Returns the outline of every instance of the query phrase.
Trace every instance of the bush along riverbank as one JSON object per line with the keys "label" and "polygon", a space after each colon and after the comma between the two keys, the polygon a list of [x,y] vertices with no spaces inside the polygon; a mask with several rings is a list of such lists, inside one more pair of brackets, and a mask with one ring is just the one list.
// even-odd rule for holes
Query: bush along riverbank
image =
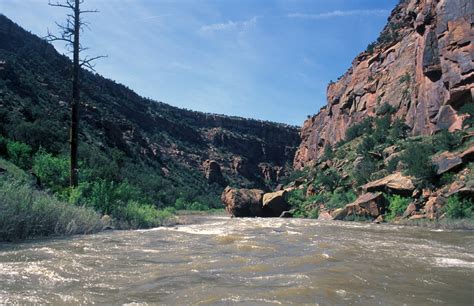
{"label": "bush along riverbank", "polygon": [[407,135],[408,128],[401,120],[393,119],[388,111],[384,116],[377,118],[369,118],[348,128],[345,139],[332,147],[328,145],[324,149],[324,153],[316,162],[302,169],[294,171],[285,184],[278,187],[276,192],[266,194],[260,190],[237,189],[228,188],[222,195],[222,200],[230,214],[236,216],[290,216],[316,218],[328,220],[365,221],[386,222],[437,227],[474,229],[473,197],[474,193],[474,129],[468,125],[463,130],[452,132],[443,129],[434,135],[411,137]]}
{"label": "bush along riverbank", "polygon": [[[60,188],[55,184],[61,180],[67,181],[65,177],[61,177],[61,166],[68,164],[65,162],[53,161],[49,163],[54,158],[46,153],[40,152],[35,158],[34,167],[38,167],[38,175],[49,180],[43,180],[49,188],[45,188],[39,185],[39,178],[25,171],[7,160],[0,158],[0,241],[12,241],[30,238],[60,235],[88,234],[107,229],[130,229],[154,227],[174,223],[174,208],[169,208],[160,210],[139,200],[139,194],[134,193],[133,188],[124,183],[118,184],[101,181],[90,184],[83,184],[78,188],[73,190]],[[22,160],[18,153],[16,161]]]}

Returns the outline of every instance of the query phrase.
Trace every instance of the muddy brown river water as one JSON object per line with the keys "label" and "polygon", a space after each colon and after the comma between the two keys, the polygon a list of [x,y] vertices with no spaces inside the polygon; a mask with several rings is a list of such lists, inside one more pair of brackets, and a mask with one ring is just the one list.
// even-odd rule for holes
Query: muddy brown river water
{"label": "muddy brown river water", "polygon": [[474,233],[466,231],[445,231],[420,228],[345,222],[323,222],[299,219],[232,219],[222,216],[193,217],[193,224],[139,231],[110,231],[88,236],[52,239],[16,244],[0,243],[0,303],[50,303],[57,304],[74,303],[125,304],[133,303],[181,305],[196,304],[226,305],[231,304],[254,305],[274,304],[364,305],[474,305]]}

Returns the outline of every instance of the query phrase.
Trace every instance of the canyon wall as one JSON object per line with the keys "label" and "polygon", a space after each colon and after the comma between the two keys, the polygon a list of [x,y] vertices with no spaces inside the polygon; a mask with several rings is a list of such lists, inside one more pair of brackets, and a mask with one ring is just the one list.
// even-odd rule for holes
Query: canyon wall
{"label": "canyon wall", "polygon": [[388,103],[395,109],[394,117],[402,119],[410,127],[412,135],[430,135],[440,129],[454,130],[462,128],[464,116],[456,112],[467,103],[473,103],[474,59],[474,49],[473,44],[474,2],[470,0],[407,0],[401,2],[392,12],[385,27],[377,41],[356,57],[348,71],[335,82],[329,83],[327,91],[327,104],[315,115],[305,121],[301,131],[301,143],[295,155],[294,166],[300,168],[309,165],[322,155],[324,147],[344,139],[347,128],[369,116],[378,116],[377,111],[383,104]]}

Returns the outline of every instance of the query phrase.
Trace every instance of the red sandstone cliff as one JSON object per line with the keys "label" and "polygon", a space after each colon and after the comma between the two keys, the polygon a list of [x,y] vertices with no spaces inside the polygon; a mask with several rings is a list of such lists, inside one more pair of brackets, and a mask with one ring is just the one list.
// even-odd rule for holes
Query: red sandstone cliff
{"label": "red sandstone cliff", "polygon": [[353,60],[352,66],[337,82],[329,84],[327,91],[327,105],[321,109],[319,113],[304,122],[301,132],[302,142],[295,156],[294,165],[299,168],[309,164],[320,156],[326,144],[334,144],[343,138],[348,127],[368,116],[375,116],[379,106],[387,102],[396,109],[395,117],[403,119],[411,128],[412,135],[428,135],[440,129],[448,129],[453,130],[462,128],[463,116],[458,114],[457,110],[466,103],[473,103],[474,59],[474,47],[472,42],[474,35],[474,2],[470,0],[407,0],[402,2],[393,10],[388,22],[381,34],[376,45],[363,52]]}

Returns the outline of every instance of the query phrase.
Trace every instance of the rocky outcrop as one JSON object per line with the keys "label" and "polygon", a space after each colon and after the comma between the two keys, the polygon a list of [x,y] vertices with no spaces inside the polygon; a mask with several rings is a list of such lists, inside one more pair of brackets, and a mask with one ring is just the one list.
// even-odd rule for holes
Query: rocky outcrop
{"label": "rocky outcrop", "polygon": [[203,164],[203,165],[205,176],[209,184],[217,183],[219,185],[224,186],[228,183],[222,174],[220,165],[215,161],[213,160],[206,160]]}
{"label": "rocky outcrop", "polygon": [[221,200],[225,207],[227,212],[231,215],[237,217],[253,217],[262,215],[262,202],[264,193],[262,190],[254,189],[239,189],[228,187],[222,192]]}
{"label": "rocky outcrop", "polygon": [[347,205],[343,208],[338,209],[334,210],[331,214],[334,220],[342,220],[347,218],[351,216],[355,216],[369,218],[374,219],[385,212],[387,202],[382,193],[381,192],[375,193],[369,193],[364,194],[358,198],[352,203]]}
{"label": "rocky outcrop", "polygon": [[474,159],[474,146],[473,146],[462,152],[450,152],[446,151],[436,156],[434,156],[432,161],[436,169],[438,175],[441,175],[447,172],[455,170],[461,168],[465,164],[466,164]]}
{"label": "rocky outcrop", "polygon": [[283,212],[284,212],[289,210],[289,206],[286,199],[287,192],[288,191],[284,190],[279,191],[270,193],[266,193],[263,197],[263,211],[264,215],[269,216],[281,216]]}
{"label": "rocky outcrop", "polygon": [[437,174],[440,175],[457,168],[463,164],[462,158],[458,155],[450,152],[445,152],[433,158],[433,163],[435,166]]}
{"label": "rocky outcrop", "polygon": [[370,182],[360,187],[365,192],[389,191],[392,193],[402,194],[407,195],[411,195],[415,189],[415,187],[411,178],[403,175],[399,172],[396,173],[392,174],[378,180]]}
{"label": "rocky outcrop", "polygon": [[350,69],[336,82],[330,82],[327,91],[327,104],[317,114],[306,120],[301,130],[301,144],[295,156],[294,164],[297,169],[313,163],[323,154],[323,149],[327,144],[332,145],[344,138],[347,128],[369,116],[377,116],[377,111],[385,102],[395,109],[394,117],[402,119],[411,129],[411,135],[428,135],[440,129],[447,129],[451,131],[462,128],[466,115],[457,114],[457,110],[466,103],[472,103],[474,91],[473,83],[474,79],[473,44],[474,31],[471,25],[474,11],[474,2],[469,0],[407,0],[401,2],[392,12],[387,25],[381,33],[378,44],[371,50],[363,52],[355,58]]}

